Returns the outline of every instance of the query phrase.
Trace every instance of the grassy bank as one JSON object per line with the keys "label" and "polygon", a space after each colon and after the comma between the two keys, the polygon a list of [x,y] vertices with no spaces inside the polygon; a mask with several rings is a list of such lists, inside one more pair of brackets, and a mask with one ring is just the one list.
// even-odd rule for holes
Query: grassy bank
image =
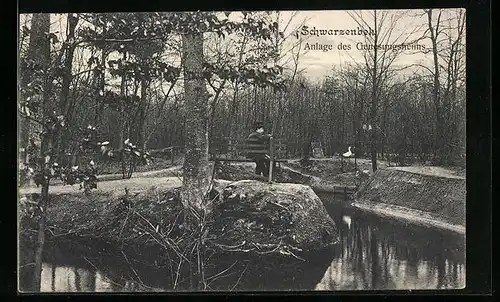
{"label": "grassy bank", "polygon": [[411,171],[401,169],[379,169],[372,177],[362,184],[354,197],[357,202],[361,202],[393,205],[425,212],[430,214],[435,217],[449,223],[459,225],[465,225],[466,182],[464,177],[439,174],[423,173],[415,170]]}

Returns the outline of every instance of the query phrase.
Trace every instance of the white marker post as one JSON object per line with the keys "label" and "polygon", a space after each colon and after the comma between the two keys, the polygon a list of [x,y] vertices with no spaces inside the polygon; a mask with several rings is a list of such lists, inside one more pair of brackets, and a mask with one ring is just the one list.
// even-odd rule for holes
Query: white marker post
{"label": "white marker post", "polygon": [[271,136],[269,141],[270,151],[270,158],[269,175],[269,183],[272,183],[272,174],[273,170],[274,154],[273,137]]}

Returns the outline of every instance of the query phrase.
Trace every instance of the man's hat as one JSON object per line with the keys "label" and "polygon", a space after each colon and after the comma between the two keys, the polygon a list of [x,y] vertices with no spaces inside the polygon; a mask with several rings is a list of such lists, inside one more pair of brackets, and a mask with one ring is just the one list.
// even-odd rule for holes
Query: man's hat
{"label": "man's hat", "polygon": [[254,127],[255,129],[262,128],[264,127],[264,123],[259,121],[254,123]]}

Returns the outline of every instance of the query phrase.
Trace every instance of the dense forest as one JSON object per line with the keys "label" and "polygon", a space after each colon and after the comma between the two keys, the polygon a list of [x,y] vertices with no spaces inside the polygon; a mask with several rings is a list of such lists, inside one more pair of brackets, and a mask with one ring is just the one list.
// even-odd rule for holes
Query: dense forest
{"label": "dense forest", "polygon": [[[298,67],[303,52],[301,41],[292,36],[269,32],[269,40],[248,30],[229,34],[209,33],[205,35],[205,61],[220,72],[207,73],[206,80],[209,102],[209,146],[223,149],[228,138],[241,139],[248,135],[254,121],[262,120],[276,137],[286,142],[288,157],[308,157],[312,144],[321,145],[328,156],[344,152],[349,145],[355,148],[357,156],[368,156],[373,145],[378,158],[395,157],[404,162],[429,160],[437,164],[452,164],[463,158],[465,151],[465,14],[459,10],[450,15],[438,10],[427,10],[417,16],[424,21],[421,39],[428,39],[434,47],[427,52],[433,59],[434,66],[411,66],[411,72],[397,64],[398,51],[368,50],[364,53],[365,62],[354,62],[333,67],[328,76],[319,81],[309,81]],[[141,149],[154,149],[185,145],[184,129],[187,113],[184,105],[182,43],[180,36],[164,31],[170,14],[126,13],[122,14],[73,14],[53,15],[50,21],[50,33],[42,37],[50,43],[50,58],[45,71],[50,72],[49,91],[55,109],[64,115],[69,128],[66,137],[75,137],[80,129],[97,126],[100,136],[119,149],[127,138]],[[19,43],[21,64],[21,102],[30,96],[29,79],[22,75],[28,74],[30,54],[41,46],[35,35],[37,16],[26,15],[21,18]],[[280,90],[257,82],[251,77],[231,76],[233,71],[266,66],[285,66],[280,79],[288,89]],[[352,15],[355,20],[372,26],[378,30],[375,39],[395,39],[387,32],[396,25],[387,12],[376,12],[370,16]],[[277,12],[247,13],[244,17],[258,24],[276,24],[282,32],[293,32]],[[21,148],[29,149],[29,138],[37,142],[36,125],[32,123],[31,130],[22,131]],[[80,151],[77,144],[65,139],[59,154],[77,155]],[[21,117],[21,125],[28,129],[27,123]]]}

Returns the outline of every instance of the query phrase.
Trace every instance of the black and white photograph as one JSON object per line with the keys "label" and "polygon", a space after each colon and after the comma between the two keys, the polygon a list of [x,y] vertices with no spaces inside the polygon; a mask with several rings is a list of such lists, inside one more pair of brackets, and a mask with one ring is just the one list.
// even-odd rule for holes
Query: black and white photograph
{"label": "black and white photograph", "polygon": [[17,288],[20,293],[111,293],[312,291],[435,290],[464,289],[466,278],[466,8],[431,8],[427,9],[120,12],[18,13],[17,183],[18,273]]}

